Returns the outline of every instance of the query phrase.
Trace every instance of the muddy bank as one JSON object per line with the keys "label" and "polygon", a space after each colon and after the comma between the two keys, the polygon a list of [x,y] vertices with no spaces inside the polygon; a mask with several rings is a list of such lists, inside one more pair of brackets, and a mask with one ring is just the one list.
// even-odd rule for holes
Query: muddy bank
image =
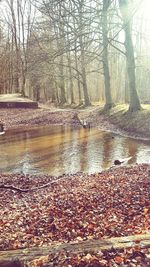
{"label": "muddy bank", "polygon": [[44,109],[40,108],[35,110],[31,109],[0,109],[0,114],[1,122],[3,122],[5,126],[5,129],[8,130],[12,128],[29,127],[41,125],[60,124],[72,123],[72,119],[74,114],[75,114],[75,111],[69,110],[69,111],[53,109]]}
{"label": "muddy bank", "polygon": [[146,105],[144,110],[131,114],[127,113],[127,107],[124,105],[120,106],[117,106],[110,111],[104,113],[99,106],[95,106],[88,108],[80,110],[74,109],[62,109],[50,108],[28,109],[0,109],[0,114],[1,122],[5,124],[5,129],[8,130],[16,128],[23,128],[36,126],[40,125],[61,124],[70,124],[76,126],[81,126],[78,120],[75,119],[75,114],[78,114],[79,119],[86,122],[90,123],[90,127],[97,127],[101,129],[114,132],[123,135],[139,139],[150,140],[150,109]]}
{"label": "muddy bank", "polygon": [[146,140],[150,140],[150,107],[147,105],[143,105],[143,110],[133,113],[128,113],[127,110],[127,106],[125,105],[118,105],[107,112],[103,112],[102,108],[96,108],[91,112],[89,114],[89,118],[93,126],[95,126],[105,130],[120,134],[121,135],[135,138],[136,139]]}

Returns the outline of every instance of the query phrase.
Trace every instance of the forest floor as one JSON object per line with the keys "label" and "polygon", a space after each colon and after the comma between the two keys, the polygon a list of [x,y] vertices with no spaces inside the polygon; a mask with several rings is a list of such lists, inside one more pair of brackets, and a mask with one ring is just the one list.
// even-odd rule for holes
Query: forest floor
{"label": "forest floor", "polygon": [[[55,179],[49,176],[38,176],[17,174],[13,175],[0,174],[1,184],[12,185],[17,188],[28,189],[32,189],[27,192],[23,192],[1,188],[0,193],[0,209],[1,213],[0,226],[0,250],[14,250],[22,248],[40,247],[47,245],[75,242],[79,244],[84,241],[91,240],[107,239],[111,237],[127,236],[137,234],[143,234],[150,233],[150,195],[149,191],[150,185],[150,165],[143,164],[132,167],[122,167],[96,174],[89,175],[80,173],[69,176],[65,175]],[[42,264],[40,260],[38,265],[38,260],[28,266],[31,266],[89,266],[99,266],[132,266],[150,266],[150,248],[142,248],[137,239],[137,244],[134,244],[132,248],[107,251],[107,252],[99,250],[96,252],[92,251],[92,247],[86,252],[69,254],[65,251],[61,251],[61,253],[49,255],[46,259],[47,265]],[[48,183],[47,187],[31,191],[33,188],[38,187]]]}
{"label": "forest floor", "polygon": [[[44,176],[37,176],[17,174],[13,175],[0,174],[0,184],[11,185],[18,188],[28,188],[38,187],[46,183],[50,183],[47,187],[27,192],[22,192],[0,188],[0,250],[6,250],[48,245],[75,242],[79,243],[88,240],[100,239],[118,236],[125,236],[137,234],[145,234],[150,233],[150,165],[143,164],[129,167],[123,167],[109,170],[101,173],[89,175],[81,173],[69,176],[56,177]],[[115,107],[107,113],[102,111],[102,107],[97,106],[93,106],[83,109],[69,109],[71,108],[60,109],[53,107],[41,107],[38,109],[0,109],[0,114],[1,122],[3,122],[6,130],[17,129],[17,130],[40,125],[59,124],[66,124],[79,125],[75,115],[77,114],[80,119],[88,122],[94,127],[142,139],[150,139],[150,107],[145,105],[143,110],[134,114],[128,114],[126,105],[121,105]],[[97,253],[91,250],[87,253],[73,254],[68,254],[64,251],[56,255],[52,254],[45,258],[33,261],[27,265],[31,267],[40,266],[80,267],[85,266],[90,267],[99,267],[103,266],[110,267],[116,266],[143,267],[150,266],[150,248],[142,248],[139,243],[129,249],[120,249],[103,252],[100,249]]]}

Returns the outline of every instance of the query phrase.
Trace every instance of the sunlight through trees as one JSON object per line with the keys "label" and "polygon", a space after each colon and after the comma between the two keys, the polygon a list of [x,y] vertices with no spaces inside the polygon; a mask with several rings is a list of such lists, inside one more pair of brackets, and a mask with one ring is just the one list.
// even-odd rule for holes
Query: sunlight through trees
{"label": "sunlight through trees", "polygon": [[150,53],[149,55],[150,43],[148,9],[150,6],[149,1],[127,0],[102,1],[98,0],[74,0],[61,2],[57,0],[3,0],[0,4],[1,17],[0,28],[0,93],[9,93],[20,92],[24,95],[28,96],[35,100],[43,102],[52,102],[56,105],[70,105],[77,106],[81,105],[88,106],[95,102],[102,102],[107,110],[117,103],[129,102],[129,111],[135,111],[140,109],[140,103],[146,103],[150,101],[150,92],[149,88],[150,72]]}

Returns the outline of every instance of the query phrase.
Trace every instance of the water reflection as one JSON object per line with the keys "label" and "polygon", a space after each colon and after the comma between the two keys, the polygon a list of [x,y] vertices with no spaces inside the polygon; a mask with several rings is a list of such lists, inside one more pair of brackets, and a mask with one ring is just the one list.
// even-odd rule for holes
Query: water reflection
{"label": "water reflection", "polygon": [[150,142],[144,142],[123,137],[92,128],[92,129],[75,128],[70,126],[51,126],[47,127],[40,127],[31,129],[28,131],[10,131],[0,137],[0,150],[1,154],[0,161],[0,172],[21,172],[25,174],[30,173],[47,173],[53,175],[59,175],[65,173],[74,173],[79,171],[91,173],[98,172],[111,166],[116,158],[117,159],[131,157],[130,164],[136,163],[150,163]]}

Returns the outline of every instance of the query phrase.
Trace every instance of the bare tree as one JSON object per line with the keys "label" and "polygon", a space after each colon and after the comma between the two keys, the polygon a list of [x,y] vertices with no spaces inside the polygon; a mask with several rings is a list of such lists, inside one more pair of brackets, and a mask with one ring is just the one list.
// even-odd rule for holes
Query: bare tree
{"label": "bare tree", "polygon": [[[104,93],[105,95],[105,109],[110,109],[114,104],[113,99],[118,102],[125,100],[125,87],[130,89],[129,97],[130,101],[129,110],[134,111],[140,109],[140,105],[135,82],[135,64],[134,51],[132,40],[132,35],[130,18],[132,15],[129,9],[129,0],[100,0],[72,0],[68,1],[52,0],[5,0],[4,3],[7,4],[7,13],[3,19],[5,31],[3,41],[0,48],[0,88],[1,92],[22,92],[23,95],[28,94],[41,101],[58,101],[59,104],[72,103],[78,103],[87,106],[96,101],[104,101]],[[149,96],[148,85],[150,64],[146,56],[141,60],[141,54],[145,51],[142,45],[140,50],[134,50],[138,51],[138,65],[142,62],[142,66],[137,67],[136,74],[140,71],[138,88],[141,96],[143,80],[147,91],[147,96]],[[126,37],[125,46],[121,42],[119,32],[124,28]],[[38,9],[37,15],[34,21],[34,9]],[[143,43],[143,35],[140,35],[142,40],[139,42]]]}
{"label": "bare tree", "polygon": [[7,15],[6,21],[10,32],[12,36],[11,43],[12,41],[12,51],[15,55],[15,57],[13,57],[13,65],[15,66],[13,76],[13,83],[14,91],[22,93],[22,95],[25,95],[25,87],[27,74],[28,64],[28,42],[34,22],[34,14],[30,0],[6,0],[6,7],[7,12],[6,17]]}

